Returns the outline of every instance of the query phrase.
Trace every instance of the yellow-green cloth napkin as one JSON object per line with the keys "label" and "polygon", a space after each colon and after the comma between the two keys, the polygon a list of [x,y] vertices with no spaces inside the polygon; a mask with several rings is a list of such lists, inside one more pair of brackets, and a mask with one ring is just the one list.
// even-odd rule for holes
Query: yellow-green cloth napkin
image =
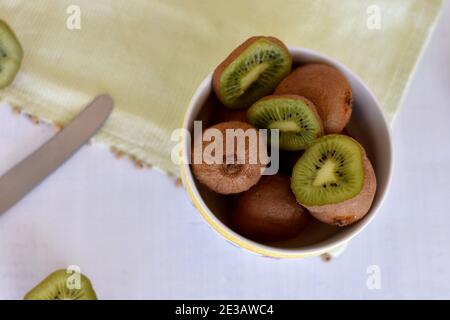
{"label": "yellow-green cloth napkin", "polygon": [[[8,22],[15,31],[22,44],[25,54],[22,68],[12,86],[0,92],[0,99],[22,108],[27,113],[56,124],[65,124],[97,94],[107,92],[114,97],[116,109],[96,139],[156,167],[178,176],[178,167],[169,160],[173,144],[170,140],[171,131],[180,126],[189,101],[199,83],[232,49],[252,35],[273,35],[284,41],[287,45],[311,48],[331,56],[347,65],[362,77],[378,96],[388,117],[392,117],[400,102],[417,60],[441,7],[441,0],[279,0],[31,0],[0,0],[0,18]],[[76,28],[78,9],[80,14],[80,29]]]}

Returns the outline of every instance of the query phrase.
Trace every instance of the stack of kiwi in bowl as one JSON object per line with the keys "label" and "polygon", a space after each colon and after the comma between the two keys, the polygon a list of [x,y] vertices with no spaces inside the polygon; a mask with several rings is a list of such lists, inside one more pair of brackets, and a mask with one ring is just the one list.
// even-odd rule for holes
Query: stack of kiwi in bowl
{"label": "stack of kiwi in bowl", "polygon": [[[273,37],[256,36],[247,40],[234,50],[214,71],[212,81],[214,94],[206,103],[209,114],[203,117],[209,120],[201,138],[202,151],[214,141],[205,138],[213,128],[223,133],[223,160],[232,160],[215,164],[207,159],[194,161],[196,148],[192,148],[192,160],[191,169],[198,183],[210,192],[220,195],[227,209],[226,216],[227,224],[236,232],[249,239],[260,242],[278,242],[300,237],[311,223],[342,228],[361,220],[370,210],[376,191],[377,184],[374,169],[362,144],[348,134],[346,127],[352,117],[352,88],[343,74],[332,66],[320,63],[308,63],[294,66],[292,57],[287,48],[281,41]],[[259,157],[257,162],[248,161],[254,153],[260,154],[260,149],[270,149],[271,139],[264,139],[257,129],[278,129],[279,135],[278,143],[280,168],[276,174],[265,175],[263,168],[269,165]],[[235,147],[227,148],[228,141],[225,132],[229,129],[255,133],[259,138],[256,149],[248,146],[242,160]]]}

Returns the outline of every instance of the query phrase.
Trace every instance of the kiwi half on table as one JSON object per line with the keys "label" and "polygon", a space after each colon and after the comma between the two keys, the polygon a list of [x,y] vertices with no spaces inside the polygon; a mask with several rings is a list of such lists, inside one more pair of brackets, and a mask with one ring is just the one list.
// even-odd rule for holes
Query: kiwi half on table
{"label": "kiwi half on table", "polygon": [[259,128],[274,129],[279,129],[279,145],[280,149],[293,151],[306,149],[315,139],[323,135],[323,129],[321,120],[315,107],[312,102],[303,97],[295,95],[275,95],[262,98],[250,107],[247,112],[247,118],[250,123]]}
{"label": "kiwi half on table", "polygon": [[334,134],[317,139],[303,154],[294,167],[291,179],[291,188],[298,202],[308,209],[313,216],[319,220],[326,223],[341,226],[348,225],[357,221],[364,217],[370,209],[376,190],[376,177],[372,166],[362,146],[353,138],[343,135]]}
{"label": "kiwi half on table", "polygon": [[57,270],[51,274],[25,295],[24,299],[27,300],[97,300],[96,294],[89,279],[84,274],[79,274],[79,288],[71,288],[69,285],[74,274],[69,273],[65,270]]}
{"label": "kiwi half on table", "polygon": [[0,89],[4,88],[11,84],[15,77],[20,67],[23,56],[23,51],[21,46],[17,38],[14,33],[8,25],[2,20],[0,20]]}
{"label": "kiwi half on table", "polygon": [[292,64],[292,58],[284,44],[279,40],[273,37],[256,36],[248,39],[231,53],[215,70],[213,76],[213,88],[218,98],[226,107],[236,109],[248,107],[254,102],[266,95],[271,93],[282,79],[289,74]]}

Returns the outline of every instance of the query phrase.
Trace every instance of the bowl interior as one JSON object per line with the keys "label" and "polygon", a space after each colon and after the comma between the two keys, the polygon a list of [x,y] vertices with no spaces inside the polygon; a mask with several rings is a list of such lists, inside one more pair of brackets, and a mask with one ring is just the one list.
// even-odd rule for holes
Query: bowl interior
{"label": "bowl interior", "polygon": [[[288,241],[272,243],[258,243],[242,237],[229,228],[227,214],[230,209],[230,197],[216,194],[199,183],[193,178],[189,165],[187,165],[188,179],[187,183],[193,183],[193,188],[199,199],[206,208],[207,214],[211,216],[224,231],[241,240],[268,250],[286,253],[320,253],[345,242],[358,233],[372,219],[381,203],[389,183],[391,166],[391,146],[388,127],[379,105],[371,92],[359,78],[346,67],[329,58],[315,52],[306,49],[290,48],[294,63],[294,67],[305,63],[324,63],[334,66],[344,74],[352,87],[353,93],[353,113],[347,129],[350,135],[356,138],[364,147],[374,167],[377,179],[377,192],[370,211],[362,220],[348,227],[340,228],[321,223],[314,219],[309,225],[306,230],[297,237]],[[208,126],[217,101],[211,87],[211,74],[201,85],[193,98],[185,120],[185,127],[192,132],[194,120],[203,120],[203,128]],[[185,148],[189,148],[189,141],[185,141]]]}

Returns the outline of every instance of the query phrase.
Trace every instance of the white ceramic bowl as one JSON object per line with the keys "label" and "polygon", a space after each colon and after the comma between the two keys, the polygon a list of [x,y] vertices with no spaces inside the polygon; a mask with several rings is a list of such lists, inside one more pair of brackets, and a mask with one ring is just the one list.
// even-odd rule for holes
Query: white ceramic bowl
{"label": "white ceramic bowl", "polygon": [[[182,143],[182,155],[184,164],[181,165],[182,179],[190,197],[196,207],[208,224],[227,240],[240,247],[261,255],[277,258],[296,258],[319,255],[323,253],[332,251],[345,244],[365,228],[375,216],[379,209],[387,192],[391,177],[392,161],[392,148],[389,128],[380,106],[372,92],[357,75],[340,63],[332,59],[314,51],[301,48],[289,48],[295,65],[317,62],[332,65],[343,73],[351,85],[353,92],[353,111],[350,123],[347,128],[350,134],[363,144],[374,167],[377,179],[377,191],[370,211],[362,220],[350,226],[343,228],[326,225],[316,221],[310,224],[304,232],[298,237],[288,241],[276,243],[259,243],[246,238],[233,231],[227,224],[225,198],[210,191],[195,180],[188,162],[189,158],[187,151],[190,147],[191,141],[184,136]],[[212,72],[204,80],[197,89],[191,100],[182,127],[192,132],[194,120],[206,120],[213,111],[213,106],[207,103],[209,97],[214,94],[212,87]]]}

